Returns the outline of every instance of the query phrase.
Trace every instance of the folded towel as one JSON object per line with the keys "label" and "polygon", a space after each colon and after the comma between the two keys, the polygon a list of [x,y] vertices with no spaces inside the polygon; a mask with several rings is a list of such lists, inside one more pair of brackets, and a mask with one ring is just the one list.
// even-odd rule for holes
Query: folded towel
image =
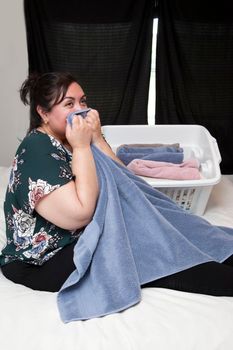
{"label": "folded towel", "polygon": [[189,159],[179,164],[164,162],[153,161],[141,159],[135,159],[130,162],[126,167],[131,170],[134,174],[144,176],[155,178],[177,180],[198,180],[202,177],[199,171],[199,163],[197,159]]}
{"label": "folded towel", "polygon": [[118,147],[117,150],[118,152],[122,147],[127,148],[133,148],[137,147],[141,148],[156,147],[171,147],[180,148],[180,144],[178,143],[169,144],[157,143],[149,143],[151,144],[145,143],[139,143],[135,144],[123,144]]}
{"label": "folded towel", "polygon": [[184,158],[183,150],[182,148],[172,147],[166,147],[162,146],[160,147],[143,147],[145,148],[137,147],[121,147],[117,149],[116,154],[121,161],[126,165],[127,165],[134,159],[144,159],[158,161],[170,162],[175,163],[179,163],[183,162],[183,156]]}
{"label": "folded towel", "polygon": [[213,260],[221,262],[233,254],[233,229],[213,226],[200,217],[190,214],[180,208],[168,197],[150,186],[140,178],[131,173],[128,169],[115,162],[92,145],[99,181],[100,193],[93,219],[85,229],[75,246],[74,253],[74,261],[76,269],[68,278],[57,295],[58,306],[61,318],[65,322],[76,320],[82,320],[105,315],[125,309],[139,302],[141,298],[140,285],[185,269],[198,264]]}

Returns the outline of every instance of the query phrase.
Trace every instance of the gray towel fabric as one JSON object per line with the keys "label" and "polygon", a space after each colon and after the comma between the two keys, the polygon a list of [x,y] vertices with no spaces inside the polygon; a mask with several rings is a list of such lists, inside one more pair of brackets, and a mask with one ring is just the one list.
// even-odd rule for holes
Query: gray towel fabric
{"label": "gray towel fabric", "polygon": [[135,147],[139,148],[158,147],[171,147],[180,148],[180,144],[178,143],[169,144],[159,143],[137,143],[133,144],[120,144],[122,145],[118,146],[117,151],[119,151],[122,147],[127,148],[135,148]]}
{"label": "gray towel fabric", "polygon": [[132,160],[136,159],[140,159],[156,161],[168,162],[177,164],[178,163],[182,163],[184,158],[183,149],[184,148],[180,148],[169,146],[147,147],[134,147],[122,146],[117,149],[116,154],[121,161],[126,165],[128,165]]}

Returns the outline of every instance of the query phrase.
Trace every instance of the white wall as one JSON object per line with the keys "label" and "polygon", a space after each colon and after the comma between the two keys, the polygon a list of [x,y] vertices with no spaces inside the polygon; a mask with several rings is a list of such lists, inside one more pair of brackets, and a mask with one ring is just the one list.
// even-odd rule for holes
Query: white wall
{"label": "white wall", "polygon": [[26,42],[26,34],[24,22],[23,0],[18,0],[14,1],[10,0],[0,0],[0,41],[1,45],[0,66],[1,81],[0,98],[0,156],[0,166],[9,166],[12,160],[17,147],[19,143],[18,138],[22,138],[25,134],[28,126],[28,108],[24,106],[20,100],[18,91],[28,72],[28,66]]}

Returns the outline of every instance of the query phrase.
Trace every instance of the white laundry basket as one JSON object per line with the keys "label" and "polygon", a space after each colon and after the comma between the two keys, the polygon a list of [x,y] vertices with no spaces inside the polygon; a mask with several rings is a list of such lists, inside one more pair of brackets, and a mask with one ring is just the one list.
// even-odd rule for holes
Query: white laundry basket
{"label": "white laundry basket", "polygon": [[221,178],[221,174],[219,165],[221,161],[221,157],[218,146],[216,141],[205,127],[198,125],[155,125],[151,126],[147,125],[116,125],[112,126],[103,126],[102,131],[107,141],[115,152],[117,147],[123,144],[140,143],[163,143],[168,144],[175,143],[179,143],[184,150],[184,160],[192,157],[197,158],[200,163],[200,169],[202,177],[200,180],[168,180],[143,177],[150,185],[161,191],[173,199],[176,203],[189,212],[199,215],[203,214],[207,204],[213,186],[219,182]]}

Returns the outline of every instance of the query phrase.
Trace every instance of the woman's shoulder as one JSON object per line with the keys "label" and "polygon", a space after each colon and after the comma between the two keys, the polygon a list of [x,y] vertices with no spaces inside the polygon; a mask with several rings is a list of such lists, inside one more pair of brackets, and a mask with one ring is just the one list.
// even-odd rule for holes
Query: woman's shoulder
{"label": "woman's shoulder", "polygon": [[20,159],[26,160],[34,163],[39,161],[41,158],[43,162],[47,160],[47,161],[51,160],[51,157],[56,160],[70,162],[72,157],[71,153],[67,150],[64,147],[59,141],[52,136],[41,132],[35,129],[25,136],[25,137],[21,142],[16,152],[15,158]]}
{"label": "woman's shoulder", "polygon": [[50,145],[51,143],[49,139],[48,135],[41,132],[36,129],[33,129],[32,131],[25,136],[21,143],[21,146],[31,145],[30,146],[41,144]]}
{"label": "woman's shoulder", "polygon": [[28,153],[32,153],[37,154],[42,152],[52,150],[53,146],[48,135],[45,134],[34,129],[28,134],[27,134],[21,142],[16,152],[16,154],[18,154],[26,151],[26,149]]}

